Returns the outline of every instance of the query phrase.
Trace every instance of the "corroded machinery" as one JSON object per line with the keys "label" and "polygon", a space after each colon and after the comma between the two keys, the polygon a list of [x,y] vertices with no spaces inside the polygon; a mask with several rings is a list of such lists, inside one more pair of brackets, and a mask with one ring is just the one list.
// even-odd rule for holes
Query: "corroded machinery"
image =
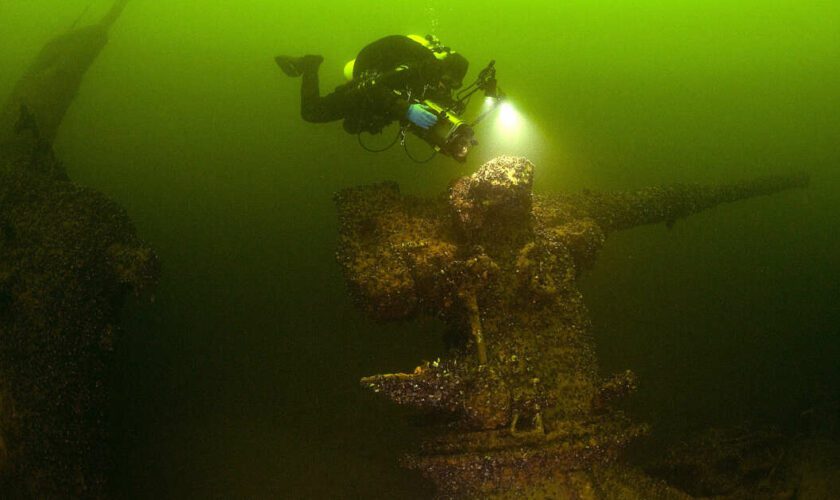
{"label": "corroded machinery", "polygon": [[362,379],[363,387],[434,415],[441,422],[438,434],[424,442],[421,450],[405,459],[405,465],[418,470],[435,482],[442,497],[491,498],[682,498],[684,494],[616,460],[624,445],[646,431],[645,426],[633,423],[611,404],[634,389],[634,375],[629,371],[604,379],[599,374],[587,311],[576,281],[583,270],[592,265],[607,236],[614,231],[652,223],[667,223],[719,204],[807,185],[807,176],[772,177],[716,186],[683,185],[626,192],[532,196],[533,165],[524,158],[499,157],[483,165],[474,175],[458,179],[443,197],[425,200],[401,195],[396,184],[386,183],[343,190],[335,197],[340,219],[339,260],[354,297],[365,311],[379,320],[405,319],[422,313],[442,318],[454,333],[451,351],[446,358],[421,364],[413,372],[377,375]]}
{"label": "corroded machinery", "polygon": [[99,498],[107,496],[106,476],[110,468],[105,420],[107,375],[122,302],[128,294],[150,289],[156,282],[158,268],[156,255],[136,237],[134,227],[123,209],[103,195],[70,182],[61,163],[55,158],[51,144],[87,70],[107,42],[108,29],[127,3],[122,0],[97,24],[73,30],[47,43],[0,110],[0,495],[4,498]]}

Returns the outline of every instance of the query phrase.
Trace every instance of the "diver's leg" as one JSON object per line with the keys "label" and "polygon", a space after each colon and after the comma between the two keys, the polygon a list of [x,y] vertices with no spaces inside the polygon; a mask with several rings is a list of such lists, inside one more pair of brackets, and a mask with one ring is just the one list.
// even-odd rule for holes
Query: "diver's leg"
{"label": "diver's leg", "polygon": [[343,95],[335,92],[321,98],[318,71],[323,58],[317,55],[307,55],[301,57],[277,56],[275,60],[279,67],[287,76],[294,77],[302,76],[301,91],[301,116],[306,121],[316,123],[329,122],[344,118],[346,101]]}
{"label": "diver's leg", "polygon": [[345,108],[346,100],[343,93],[338,92],[334,92],[322,97],[320,94],[318,68],[302,73],[301,96],[301,115],[304,120],[309,122],[318,123],[330,122],[341,119],[345,117]]}

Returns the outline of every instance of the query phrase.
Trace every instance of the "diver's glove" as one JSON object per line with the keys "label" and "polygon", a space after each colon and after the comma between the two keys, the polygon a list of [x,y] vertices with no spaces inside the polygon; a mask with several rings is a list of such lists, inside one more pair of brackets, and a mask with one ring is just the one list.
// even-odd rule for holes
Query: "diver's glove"
{"label": "diver's glove", "polygon": [[430,111],[428,107],[422,104],[416,103],[409,106],[405,117],[412,123],[423,129],[427,129],[436,124],[438,117]]}

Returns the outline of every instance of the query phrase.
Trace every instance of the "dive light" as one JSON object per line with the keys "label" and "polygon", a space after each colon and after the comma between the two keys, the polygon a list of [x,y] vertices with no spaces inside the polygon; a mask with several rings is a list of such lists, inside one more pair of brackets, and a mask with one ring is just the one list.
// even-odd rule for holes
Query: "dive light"
{"label": "dive light", "polygon": [[413,133],[427,142],[437,151],[451,157],[459,162],[464,162],[471,148],[479,143],[474,137],[474,131],[471,125],[465,121],[451,110],[429,100],[425,100],[422,104],[438,117],[436,124],[426,130],[412,125],[411,129]]}
{"label": "dive light", "polygon": [[[425,100],[419,103],[424,105],[439,118],[437,123],[426,130],[410,124],[409,130],[432,146],[437,151],[449,156],[460,163],[465,161],[472,147],[479,143],[475,138],[474,127],[499,105],[505,96],[499,88],[495,76],[495,61],[491,61],[479,74],[476,80],[470,85],[457,94],[457,99],[452,106],[445,107],[431,100]],[[491,106],[470,123],[463,119],[460,115],[464,113],[471,96],[479,90],[483,91],[486,98],[490,98],[494,101]]]}

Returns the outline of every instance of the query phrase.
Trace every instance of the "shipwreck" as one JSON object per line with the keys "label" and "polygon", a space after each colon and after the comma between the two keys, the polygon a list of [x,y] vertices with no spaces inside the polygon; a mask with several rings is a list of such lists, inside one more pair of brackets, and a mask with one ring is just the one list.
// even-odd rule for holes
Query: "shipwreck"
{"label": "shipwreck", "polygon": [[570,195],[540,196],[532,194],[534,166],[522,157],[499,157],[481,166],[473,175],[457,179],[442,196],[426,200],[400,194],[397,184],[385,183],[347,189],[335,195],[340,224],[338,259],[355,300],[368,314],[380,320],[408,319],[422,314],[441,318],[453,333],[450,351],[441,359],[424,362],[408,373],[374,375],[360,380],[363,387],[435,417],[437,431],[415,452],[404,458],[404,465],[420,472],[435,483],[441,498],[687,498],[686,493],[620,460],[621,449],[648,430],[616,409],[614,403],[632,391],[637,383],[631,370],[603,378],[599,371],[587,310],[577,282],[582,272],[593,265],[606,238],[613,232],[646,224],[669,223],[720,204],[808,185],[807,175],[776,176],[714,186],[678,185],[623,192],[584,192]]}
{"label": "shipwreck", "polygon": [[123,209],[104,195],[72,183],[52,147],[64,115],[75,97],[86,72],[107,43],[109,29],[125,7],[125,0],[116,2],[103,19],[92,25],[74,29],[47,42],[0,109],[0,492],[4,498],[103,498],[108,496],[107,477],[111,468],[106,420],[107,372],[111,361],[121,306],[128,295],[149,290],[156,282],[159,264],[153,251],[136,237],[134,226]]}

